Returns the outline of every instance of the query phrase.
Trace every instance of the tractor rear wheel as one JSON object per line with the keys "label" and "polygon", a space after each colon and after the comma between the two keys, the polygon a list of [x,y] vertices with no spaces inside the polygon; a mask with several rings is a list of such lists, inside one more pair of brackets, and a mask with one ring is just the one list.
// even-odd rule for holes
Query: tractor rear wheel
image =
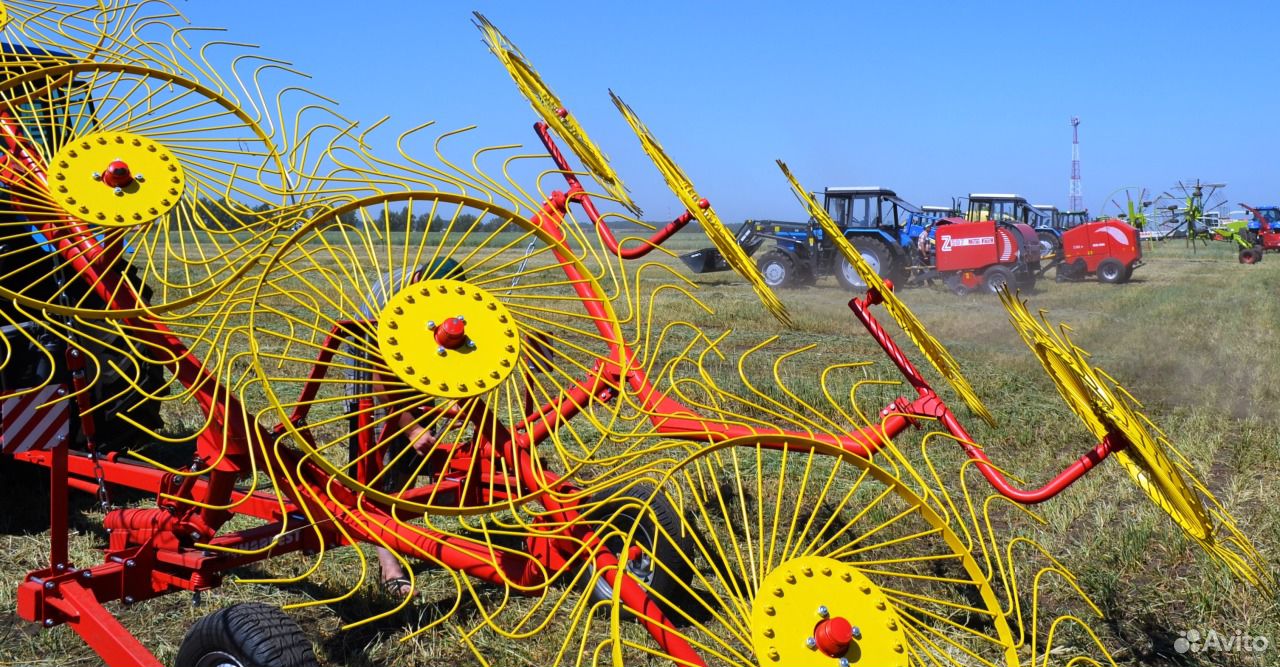
{"label": "tractor rear wheel", "polygon": [[[893,280],[898,269],[896,258],[889,246],[881,239],[863,236],[850,238],[853,247],[858,251],[880,278],[884,279]],[[854,268],[845,258],[841,257],[837,263],[836,274],[837,279],[844,288],[857,291],[864,290],[868,287]]]}
{"label": "tractor rear wheel", "polygon": [[1003,265],[993,265],[985,270],[983,274],[983,288],[987,291],[993,294],[998,294],[1001,288],[1011,290],[1015,289],[1015,280],[1012,271]]}
{"label": "tractor rear wheel", "polygon": [[1098,279],[1102,282],[1110,284],[1116,284],[1124,282],[1125,270],[1125,265],[1117,259],[1113,258],[1106,258],[1098,266],[1096,272]]}
{"label": "tractor rear wheel", "polygon": [[310,643],[298,625],[278,607],[261,603],[242,603],[223,608],[200,619],[189,629],[181,644],[175,663],[176,667],[319,667]]}
{"label": "tractor rear wheel", "polygon": [[1049,230],[1037,230],[1037,234],[1040,248],[1040,256],[1042,260],[1052,254],[1057,254],[1061,248],[1061,239]]}
{"label": "tractor rear wheel", "polygon": [[766,284],[771,288],[788,288],[794,286],[799,282],[795,263],[792,257],[780,250],[774,250],[766,253],[758,260],[757,264]]}
{"label": "tractor rear wheel", "polygon": [[1262,253],[1259,249],[1250,247],[1241,250],[1238,257],[1240,263],[1245,264],[1255,264],[1261,261],[1262,257]]}

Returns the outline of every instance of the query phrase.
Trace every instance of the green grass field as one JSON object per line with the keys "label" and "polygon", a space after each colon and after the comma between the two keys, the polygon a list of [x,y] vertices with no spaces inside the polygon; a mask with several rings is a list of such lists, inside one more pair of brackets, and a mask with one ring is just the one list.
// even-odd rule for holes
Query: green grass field
{"label": "green grass field", "polygon": [[[1180,240],[1152,249],[1130,285],[1043,282],[1028,298],[1032,309],[1048,309],[1050,321],[1070,323],[1073,340],[1136,396],[1177,447],[1198,465],[1198,471],[1273,567],[1280,544],[1280,507],[1269,501],[1280,469],[1280,441],[1272,412],[1280,400],[1276,378],[1280,373],[1280,256],[1270,255],[1258,266],[1239,266],[1232,248],[1220,243],[1192,252]],[[1048,523],[1030,532],[1072,570],[1107,618],[1093,624],[1121,665],[1260,666],[1280,664],[1280,612],[1274,600],[1234,581],[1210,562],[1137,488],[1119,467],[1109,461],[1066,492],[1037,509]],[[993,460],[1031,485],[1039,485],[1093,444],[1012,328],[998,299],[979,295],[957,297],[939,289],[909,289],[900,294],[958,361],[1001,425],[972,429]],[[709,331],[735,330],[729,349],[742,349],[769,336],[781,335],[786,349],[817,342],[822,352],[813,369],[839,361],[870,360],[872,375],[894,380],[893,370],[845,306],[849,297],[828,277],[812,288],[781,292],[797,328],[786,332],[763,310],[741,278],[725,273],[693,277],[698,297],[717,310],[711,316],[677,299],[659,303],[665,318],[686,320]],[[392,607],[370,581],[346,600],[302,607],[292,612],[312,639],[322,664],[424,666],[475,664],[470,652],[447,627],[401,642],[411,628],[431,620],[452,587],[424,571],[424,595],[414,610],[342,633],[338,627]],[[42,630],[15,617],[14,591],[22,576],[48,555],[45,498],[0,488],[7,511],[0,521],[0,665],[94,665],[100,663],[69,629]],[[358,556],[352,549],[335,550],[315,575],[296,585],[268,586],[231,582],[204,595],[198,607],[189,595],[169,595],[126,609],[112,605],[125,625],[163,660],[172,660],[185,629],[198,617],[224,605],[251,600],[302,605],[343,595],[359,576]],[[554,621],[541,639],[514,642],[481,633],[474,642],[494,665],[545,665],[562,638]],[[1180,630],[1270,637],[1274,646],[1262,653],[1179,653],[1173,648]],[[95,563],[104,542],[100,514],[85,496],[73,505],[73,561]],[[285,556],[236,573],[242,578],[296,575],[311,561]],[[677,253],[703,244],[701,235],[685,233],[674,246]],[[792,370],[799,386],[812,385],[803,366]]]}

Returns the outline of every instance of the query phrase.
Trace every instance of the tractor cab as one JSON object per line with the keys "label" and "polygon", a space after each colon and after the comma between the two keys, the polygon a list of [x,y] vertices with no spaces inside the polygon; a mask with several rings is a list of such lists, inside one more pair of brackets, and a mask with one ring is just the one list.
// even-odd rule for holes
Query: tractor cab
{"label": "tractor cab", "polygon": [[1263,206],[1255,208],[1255,213],[1248,224],[1248,229],[1255,232],[1268,231],[1280,231],[1280,206],[1270,205],[1272,206]]}
{"label": "tractor cab", "polygon": [[925,227],[932,227],[939,221],[945,218],[958,216],[959,212],[952,206],[926,205],[921,207],[921,218]]}
{"label": "tractor cab", "polygon": [[1063,214],[1056,206],[1048,204],[1036,204],[1031,207],[1039,212],[1048,223],[1050,227],[1057,228],[1057,223],[1059,219]]}
{"label": "tractor cab", "polygon": [[1089,214],[1087,210],[1081,211],[1061,211],[1056,206],[1044,204],[1032,206],[1043,215],[1050,228],[1060,233],[1073,228],[1089,221]]}
{"label": "tractor cab", "polygon": [[824,189],[824,207],[835,223],[848,234],[876,230],[891,237],[890,242],[900,247],[907,247],[924,231],[924,217],[921,210],[898,197],[893,190],[873,186],[869,187],[831,187]]}
{"label": "tractor cab", "polygon": [[1030,225],[1034,228],[1050,226],[1051,217],[1037,207],[1031,205],[1022,197],[1012,194],[969,194],[966,221],[979,221],[990,220],[1000,222],[1017,222]]}
{"label": "tractor cab", "polygon": [[1063,211],[1057,212],[1052,226],[1059,231],[1065,231],[1071,229],[1087,222],[1090,220],[1089,213],[1086,209],[1082,211]]}
{"label": "tractor cab", "polygon": [[[989,221],[1024,224],[1034,229],[1038,238],[1041,257],[1050,257],[1061,250],[1061,230],[1054,227],[1052,213],[1030,204],[1023,198],[1015,194],[969,194],[965,219],[972,222],[981,221]],[[1056,207],[1049,207],[1056,211]]]}

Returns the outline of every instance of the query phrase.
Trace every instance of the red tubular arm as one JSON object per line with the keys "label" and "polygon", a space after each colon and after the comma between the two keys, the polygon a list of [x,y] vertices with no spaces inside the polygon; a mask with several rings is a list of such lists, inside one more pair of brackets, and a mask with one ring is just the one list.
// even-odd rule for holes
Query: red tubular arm
{"label": "red tubular arm", "polygon": [[608,224],[604,222],[592,199],[586,192],[552,137],[547,123],[537,122],[533,127],[569,186],[568,199],[577,201],[595,227],[600,238],[608,250],[623,259],[636,259],[644,256],[663,243],[694,219],[692,214],[687,211],[657,231],[639,245],[629,248],[622,248]]}
{"label": "red tubular arm", "polygon": [[920,397],[905,409],[910,414],[937,418],[960,444],[962,448],[988,482],[1002,495],[1021,504],[1037,504],[1055,496],[1080,478],[1113,452],[1123,447],[1125,442],[1110,434],[1043,486],[1033,490],[1025,490],[1014,486],[975,443],[953,412],[937,394],[869,311],[869,306],[880,302],[880,297],[875,291],[869,290],[866,299],[851,298],[849,306],[858,319],[877,341],[907,380],[917,391]]}

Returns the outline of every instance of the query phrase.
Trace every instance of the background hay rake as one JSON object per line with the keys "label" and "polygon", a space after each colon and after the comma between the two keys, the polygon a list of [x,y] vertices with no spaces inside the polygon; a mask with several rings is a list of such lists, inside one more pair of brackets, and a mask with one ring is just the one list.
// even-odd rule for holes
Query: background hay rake
{"label": "background hay rake", "polygon": [[[264,207],[233,233],[206,223],[219,212],[197,196],[190,210],[174,204],[154,219],[114,226],[94,219],[127,195],[91,176],[86,189],[105,200],[86,221],[51,199],[39,170],[24,172],[24,214],[54,244],[73,276],[97,297],[64,302],[21,290],[6,294],[19,310],[44,308],[69,319],[47,321],[47,330],[73,332],[91,324],[116,335],[136,356],[170,370],[172,391],[149,400],[195,401],[210,421],[195,434],[197,462],[179,467],[141,466],[95,454],[69,456],[64,444],[25,457],[51,467],[56,487],[122,485],[158,493],[159,508],[114,510],[106,518],[112,534],[105,564],[84,570],[70,568],[55,525],[52,566],[29,576],[19,597],[23,616],[48,624],[71,623],[110,662],[154,665],[154,659],[99,606],[105,600],[137,601],[173,590],[207,590],[232,568],[297,550],[323,558],[325,548],[361,542],[442,567],[456,584],[455,605],[465,600],[486,611],[463,635],[485,628],[518,640],[543,632],[554,617],[569,619],[556,663],[617,663],[633,652],[662,655],[687,664],[809,661],[812,651],[879,664],[1022,664],[1021,649],[1047,664],[1053,645],[1037,644],[1048,625],[1014,593],[1013,544],[1003,545],[969,499],[953,499],[919,474],[889,442],[921,415],[949,415],[894,403],[871,420],[798,402],[787,409],[758,389],[732,395],[706,374],[683,375],[717,349],[702,333],[667,351],[648,316],[637,260],[694,218],[717,230],[713,211],[623,104],[618,103],[691,211],[625,251],[552,141],[544,123],[537,130],[570,189],[534,198],[479,171],[389,162],[369,154],[334,115],[335,137],[317,163],[300,165],[316,137],[309,131],[269,132],[214,88],[186,86],[251,130],[264,149],[240,152],[241,167],[202,164],[200,149],[181,159],[208,174],[213,194],[251,194]],[[806,558],[872,599],[868,608],[786,609],[814,621],[775,627],[755,619],[758,593],[808,567]],[[184,88],[178,75],[130,64],[57,65],[16,78],[22,96],[119,74],[166,82],[157,89]],[[400,413],[436,434],[438,446],[397,485],[383,483],[406,451],[393,445]],[[840,500],[821,523],[794,530],[803,501],[840,487]],[[56,164],[66,140],[50,151],[28,150],[28,165]],[[933,559],[960,562],[960,575],[931,575],[926,565]],[[221,639],[204,624],[183,659]],[[176,284],[160,257],[201,271]],[[154,133],[141,114],[121,120],[119,132]],[[585,211],[596,239],[571,219],[571,203]],[[851,613],[873,618],[880,627],[844,628]],[[979,630],[950,618],[959,609],[980,616]],[[436,316],[418,307],[444,296],[454,300]],[[257,519],[251,528],[227,529],[233,514]],[[191,238],[189,246],[150,242],[173,233]],[[410,359],[396,359],[400,336],[414,343]],[[770,527],[741,519],[752,503]],[[502,592],[496,604],[478,589],[473,579]],[[411,335],[391,326],[403,315],[418,329]],[[897,590],[884,581],[917,581],[921,590]],[[148,256],[141,278],[126,277],[141,256]],[[510,594],[535,600],[523,609],[508,606]],[[895,360],[906,359],[885,335],[882,342]],[[160,295],[152,305],[139,298],[150,285]],[[201,348],[216,356],[205,364],[189,352]],[[80,395],[95,382],[89,377],[70,387]],[[725,544],[750,543],[748,559]],[[446,613],[422,629],[456,621]],[[1063,569],[1049,558],[1040,575]],[[904,517],[924,524],[924,529],[903,528]],[[706,398],[694,411],[684,396]]]}

